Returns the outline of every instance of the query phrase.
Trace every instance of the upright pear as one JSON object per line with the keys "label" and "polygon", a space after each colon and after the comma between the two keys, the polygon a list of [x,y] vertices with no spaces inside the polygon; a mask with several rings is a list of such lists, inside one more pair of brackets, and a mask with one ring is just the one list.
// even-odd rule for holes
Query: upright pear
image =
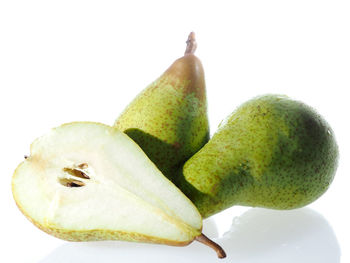
{"label": "upright pear", "polygon": [[326,191],[333,179],[337,167],[338,149],[332,130],[326,121],[312,108],[302,103],[283,96],[273,95],[266,95],[252,99],[241,106],[223,121],[210,141],[197,153],[186,162],[181,172],[183,176],[178,178],[180,187],[198,208],[203,217],[207,217],[234,205],[256,206],[277,209],[290,209],[302,207],[314,201]]}
{"label": "upright pear", "polygon": [[203,67],[200,61],[194,54],[197,45],[193,31],[188,37],[185,55],[174,62],[162,75],[139,94],[128,106],[115,122],[115,126],[122,131],[123,131],[139,145],[147,155],[170,180],[174,180],[175,170],[202,147],[209,139],[209,128],[207,114],[207,106],[204,75]]}

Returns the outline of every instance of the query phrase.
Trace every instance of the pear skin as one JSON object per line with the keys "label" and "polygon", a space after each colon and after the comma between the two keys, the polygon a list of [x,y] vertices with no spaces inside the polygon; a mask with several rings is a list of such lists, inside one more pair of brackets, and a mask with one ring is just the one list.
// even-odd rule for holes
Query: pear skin
{"label": "pear skin", "polygon": [[315,110],[301,102],[290,99],[285,96],[271,95],[266,95],[252,99],[241,106],[223,121],[210,141],[197,153],[186,162],[179,177],[179,186],[195,204],[204,218],[219,212],[234,205],[239,205],[277,209],[292,209],[304,206],[312,202],[322,195],[328,188],[332,181],[337,167],[338,149],[333,132],[329,125]]}
{"label": "pear skin", "polygon": [[194,54],[196,47],[196,43],[193,32],[188,37],[186,52],[184,56],[176,60],[162,75],[139,94],[129,105],[115,122],[115,127],[126,133],[130,137],[140,146],[147,155],[170,180],[175,181],[175,172],[180,166],[203,146],[209,139],[209,127],[207,115],[207,105],[205,85],[204,72],[201,62]]}

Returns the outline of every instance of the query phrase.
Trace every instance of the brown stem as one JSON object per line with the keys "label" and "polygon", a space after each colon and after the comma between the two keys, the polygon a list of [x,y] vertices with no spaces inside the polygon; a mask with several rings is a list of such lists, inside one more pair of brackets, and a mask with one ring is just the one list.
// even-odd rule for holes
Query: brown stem
{"label": "brown stem", "polygon": [[226,254],[222,247],[220,246],[216,243],[211,240],[202,233],[201,235],[196,237],[195,240],[204,244],[214,249],[216,252],[219,258],[225,258],[226,256]]}
{"label": "brown stem", "polygon": [[186,47],[185,55],[188,54],[194,54],[194,51],[195,53],[197,47],[197,43],[195,37],[195,33],[193,32],[191,32],[188,37],[187,41],[186,42],[187,46]]}

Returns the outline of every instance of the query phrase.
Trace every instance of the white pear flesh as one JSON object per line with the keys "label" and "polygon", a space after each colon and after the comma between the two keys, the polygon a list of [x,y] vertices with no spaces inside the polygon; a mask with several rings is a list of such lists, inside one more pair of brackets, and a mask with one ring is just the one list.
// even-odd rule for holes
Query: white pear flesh
{"label": "white pear flesh", "polygon": [[[108,240],[121,240],[167,244],[172,245],[186,245],[192,242],[197,236],[201,235],[202,219],[197,209],[188,198],[159,171],[137,144],[132,141],[128,136],[116,129],[103,124],[86,122],[76,122],[63,125],[52,130],[47,134],[39,138],[31,145],[30,156],[17,167],[12,179],[12,189],[14,198],[21,211],[38,227],[48,233],[63,239],[73,241]],[[79,176],[80,171],[83,176]]]}

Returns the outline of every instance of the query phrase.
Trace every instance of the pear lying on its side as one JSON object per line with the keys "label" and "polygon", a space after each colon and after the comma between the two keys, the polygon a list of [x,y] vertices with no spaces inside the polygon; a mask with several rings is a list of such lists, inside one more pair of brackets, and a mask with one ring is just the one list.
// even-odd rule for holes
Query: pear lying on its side
{"label": "pear lying on its side", "polygon": [[115,126],[133,139],[143,150],[162,172],[166,176],[173,182],[175,179],[177,169],[203,146],[209,139],[209,128],[207,114],[207,106],[204,73],[202,65],[200,61],[194,54],[196,47],[196,43],[194,33],[191,33],[188,38],[186,51],[184,56],[176,60],[162,75],[139,94],[127,107],[115,122]]}
{"label": "pear lying on its side", "polygon": [[326,191],[333,179],[337,167],[338,149],[332,130],[326,121],[313,109],[305,104],[288,98],[284,96],[266,95],[252,99],[241,106],[223,121],[210,141],[197,153],[186,162],[179,177],[178,185],[195,204],[204,218],[221,211],[235,204],[239,205],[256,206],[277,209],[291,209],[304,206],[314,201]]}
{"label": "pear lying on its side", "polygon": [[181,246],[186,245],[196,239],[212,246],[212,242],[208,240],[201,234],[202,220],[198,211],[188,198],[165,177],[147,157],[137,144],[132,141],[128,136],[114,128],[99,123],[77,122],[60,126],[34,142],[31,146],[31,154],[17,167],[12,180],[12,189],[14,198],[21,211],[40,229],[59,238],[71,241],[112,240],[120,240],[156,243]]}

